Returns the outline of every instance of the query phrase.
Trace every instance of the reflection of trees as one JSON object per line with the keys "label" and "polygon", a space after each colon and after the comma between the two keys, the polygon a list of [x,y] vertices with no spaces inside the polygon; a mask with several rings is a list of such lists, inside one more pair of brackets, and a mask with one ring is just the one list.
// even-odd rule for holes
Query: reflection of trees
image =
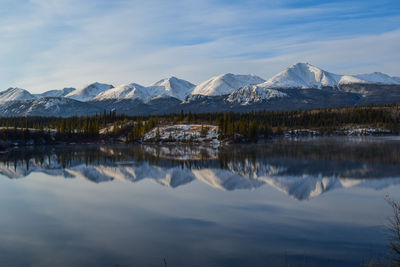
{"label": "reflection of trees", "polygon": [[181,159],[173,157],[174,153],[177,154],[177,150],[175,146],[167,147],[160,147],[156,146],[148,148],[149,147],[123,145],[119,146],[105,146],[101,147],[92,145],[81,146],[61,147],[41,147],[28,149],[14,150],[8,153],[0,155],[0,160],[8,167],[11,162],[14,166],[21,165],[26,166],[29,170],[29,164],[33,162],[38,166],[42,166],[46,161],[49,162],[53,160],[64,168],[84,163],[86,165],[112,165],[121,162],[129,162],[133,161],[139,163],[146,162],[153,165],[192,167],[200,167],[203,165],[208,165],[212,159],[215,159],[217,151],[211,154],[206,149],[186,146],[179,148],[182,155],[190,155],[190,157]]}
{"label": "reflection of trees", "polygon": [[[0,155],[0,173],[10,178],[19,178],[28,176],[31,172],[40,172],[67,178],[80,177],[98,183],[117,179],[136,182],[146,178],[174,188],[197,179],[219,189],[228,190],[256,188],[264,184],[268,184],[299,200],[309,199],[335,188],[362,186],[378,189],[400,183],[400,164],[392,164],[398,161],[398,155],[390,150],[398,151],[398,145],[383,143],[379,145],[364,143],[341,144],[323,143],[316,145],[311,142],[291,142],[283,140],[263,145],[244,145],[224,147],[217,149],[195,146],[130,146],[124,145],[104,146],[100,147],[95,145],[63,147],[46,147],[15,151]],[[373,157],[366,153],[369,149],[378,155],[388,151],[386,158]]]}
{"label": "reflection of trees", "polygon": [[183,168],[215,168],[228,169],[241,175],[248,176],[260,172],[265,172],[267,166],[280,167],[280,175],[319,174],[328,176],[332,175],[346,177],[369,177],[398,176],[400,165],[400,144],[395,142],[358,142],[350,141],[342,142],[328,139],[324,141],[296,141],[280,140],[260,145],[235,145],[213,149],[208,147],[190,146],[146,146],[132,145],[100,146],[95,145],[60,147],[39,147],[28,149],[16,150],[0,155],[0,160],[7,166],[25,166],[28,170],[30,165],[42,166],[48,162],[54,162],[65,168],[81,164],[90,165],[116,165],[120,162],[135,162],[139,164],[145,162],[151,165],[156,165],[168,167],[179,166]]}
{"label": "reflection of trees", "polygon": [[260,145],[260,149],[254,149],[254,146],[248,145],[233,146],[228,149],[226,155],[219,154],[220,159],[222,157],[239,159],[245,157],[250,158],[283,157],[289,158],[343,161],[400,164],[400,142],[393,142],[387,141],[377,142],[359,141],[361,142],[337,140],[327,140],[325,141],[318,140],[302,141],[298,141],[278,140],[265,145]]}

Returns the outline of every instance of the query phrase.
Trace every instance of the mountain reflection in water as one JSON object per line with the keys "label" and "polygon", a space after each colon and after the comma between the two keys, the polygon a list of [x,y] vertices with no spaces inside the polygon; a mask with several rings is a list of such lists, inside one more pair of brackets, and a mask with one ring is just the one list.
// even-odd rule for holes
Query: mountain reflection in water
{"label": "mountain reflection in water", "polygon": [[40,172],[54,176],[62,176],[66,178],[83,178],[96,183],[118,180],[132,182],[138,182],[145,179],[150,179],[161,185],[173,188],[185,185],[197,180],[217,189],[224,190],[254,189],[267,184],[296,199],[303,200],[312,198],[334,189],[353,187],[364,187],[380,189],[396,184],[400,184],[400,142],[373,138],[355,139],[323,139],[294,141],[282,140],[260,145],[237,145],[220,148],[189,146],[147,146],[141,145],[129,146],[121,145],[115,146],[57,147],[16,150],[0,155],[0,174],[12,179],[25,177],[34,172]]}

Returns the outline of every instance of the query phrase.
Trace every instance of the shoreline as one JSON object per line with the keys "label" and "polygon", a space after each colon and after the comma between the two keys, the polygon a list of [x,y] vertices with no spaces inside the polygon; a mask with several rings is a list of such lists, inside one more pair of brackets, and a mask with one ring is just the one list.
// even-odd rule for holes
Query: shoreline
{"label": "shoreline", "polygon": [[[266,144],[277,141],[314,141],[326,139],[327,140],[341,139],[364,140],[385,140],[400,141],[400,135],[387,133],[383,134],[355,135],[286,135],[288,134],[272,136],[265,138],[260,138],[256,141],[237,141],[230,139],[220,140],[217,145],[210,142],[200,142],[192,141],[194,142],[174,141],[151,141],[141,142],[137,141],[133,142],[126,142],[119,140],[109,140],[105,141],[104,139],[91,141],[87,140],[80,142],[57,141],[53,142],[34,144],[36,143],[18,143],[18,141],[9,142],[2,140],[0,142],[0,153],[4,154],[14,150],[30,148],[47,147],[60,147],[80,145],[87,146],[136,146],[140,145],[147,146],[155,146],[164,147],[173,146],[196,147],[212,148],[216,149],[226,147],[233,145],[242,145],[246,146],[249,145]],[[3,145],[8,144],[8,147]]]}

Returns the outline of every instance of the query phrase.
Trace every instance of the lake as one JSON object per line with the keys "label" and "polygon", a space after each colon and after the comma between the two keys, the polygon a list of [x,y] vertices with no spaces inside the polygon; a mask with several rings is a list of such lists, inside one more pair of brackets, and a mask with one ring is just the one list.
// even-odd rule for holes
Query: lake
{"label": "lake", "polygon": [[219,148],[193,146],[95,145],[76,145],[19,149],[0,154],[0,266],[258,266],[359,266],[373,259],[382,259],[389,253],[385,227],[392,210],[385,200],[385,195],[400,201],[400,139],[393,137],[370,137],[366,138],[325,138],[290,140],[278,140],[256,145],[236,145]]}

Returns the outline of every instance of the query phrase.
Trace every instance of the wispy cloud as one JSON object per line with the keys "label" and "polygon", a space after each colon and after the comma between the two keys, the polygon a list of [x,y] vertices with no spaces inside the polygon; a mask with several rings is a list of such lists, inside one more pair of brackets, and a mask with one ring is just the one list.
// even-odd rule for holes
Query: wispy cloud
{"label": "wispy cloud", "polygon": [[255,73],[265,78],[298,61],[307,61],[333,71],[350,73],[381,70],[393,75],[398,75],[400,56],[397,51],[400,38],[400,5],[395,1],[387,1],[379,7],[374,1],[347,1],[324,3],[309,1],[170,1],[152,0],[148,1],[104,0],[36,0],[24,1],[19,5],[6,0],[0,10],[7,10],[0,19],[0,34],[2,38],[0,45],[0,86],[4,88],[11,86],[20,86],[36,92],[66,86],[78,87],[93,81],[101,81],[116,84],[134,82],[149,84],[169,75],[176,75],[194,82],[199,82],[213,75],[224,72],[245,73]]}

